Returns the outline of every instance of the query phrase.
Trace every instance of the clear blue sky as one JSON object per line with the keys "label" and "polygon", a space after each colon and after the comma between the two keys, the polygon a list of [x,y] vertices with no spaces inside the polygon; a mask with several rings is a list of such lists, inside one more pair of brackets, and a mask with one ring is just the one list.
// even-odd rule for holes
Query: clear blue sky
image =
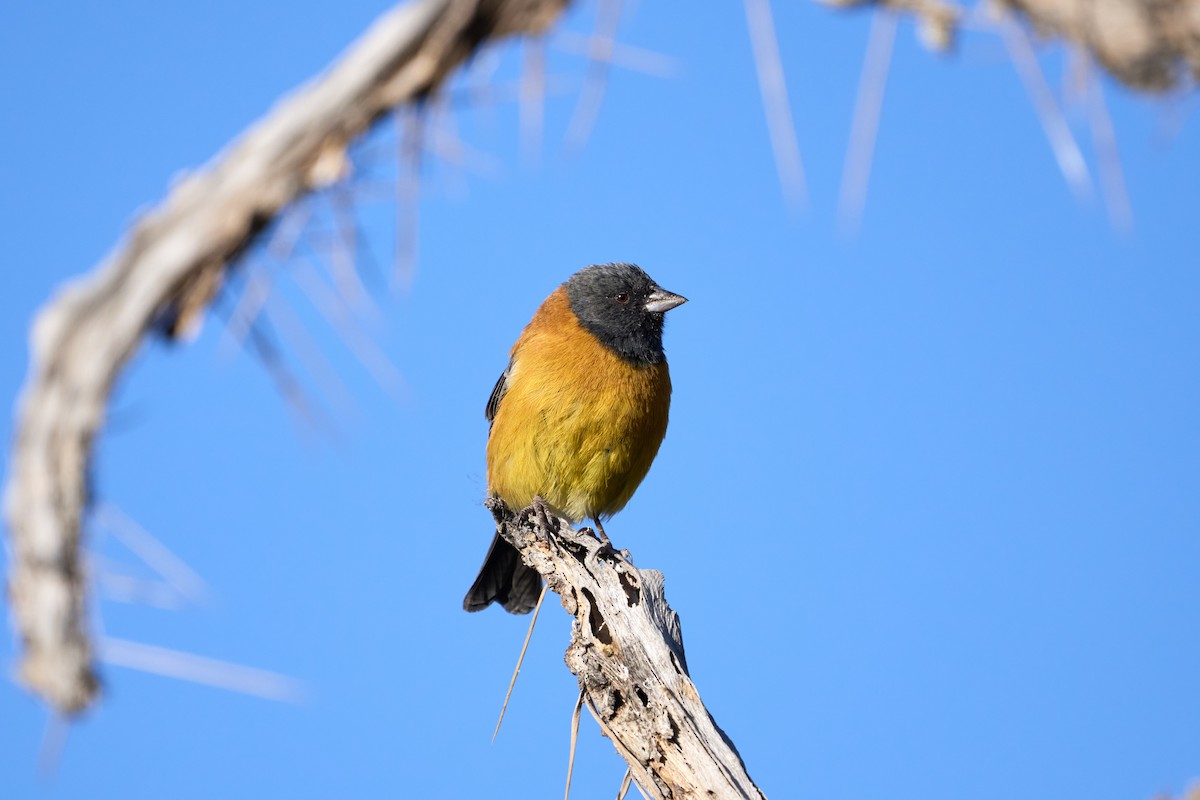
{"label": "clear blue sky", "polygon": [[[664,79],[616,69],[589,144],[576,158],[559,155],[576,92],[551,98],[542,160],[522,163],[515,106],[464,110],[458,122],[467,142],[500,165],[484,176],[434,163],[420,208],[420,259],[409,289],[377,295],[382,314],[370,327],[404,382],[398,393],[383,391],[279,266],[256,257],[332,361],[353,403],[320,394],[339,424],[333,437],[300,424],[255,361],[243,353],[227,357],[216,318],[190,348],[147,347],[121,385],[98,459],[97,494],[142,524],[207,581],[209,602],[174,612],[102,599],[97,606],[105,634],[282,673],[304,683],[304,701],[284,704],[108,666],[104,704],[71,730],[55,775],[40,779],[35,767],[47,713],[10,682],[0,684],[0,770],[5,798],[558,797],[564,776],[575,681],[561,662],[569,624],[558,606],[544,612],[498,743],[488,740],[527,621],[495,611],[468,617],[459,604],[492,535],[484,495],[485,401],[513,340],[541,299],[577,268],[595,261],[632,260],[692,302],[672,314],[665,339],[675,386],[670,432],[648,479],[608,532],[643,565],[664,570],[698,688],[768,797],[1148,800],[1200,778],[1200,424],[1200,266],[1195,237],[1200,188],[1200,132],[1192,101],[1154,102],[1108,86],[1135,222],[1130,235],[1115,233],[1098,198],[1078,202],[1064,182],[1023,88],[997,36],[972,34],[954,59],[932,57],[901,26],[864,221],[856,238],[837,234],[837,193],[869,20],[805,2],[774,4],[812,202],[798,215],[781,201],[741,3],[638,4],[620,39],[677,58],[678,74]],[[282,3],[7,5],[0,28],[5,289],[0,295],[0,396],[14,398],[27,367],[26,326],[56,285],[98,262],[139,209],[161,198],[173,174],[204,162],[283,93],[319,70],[386,6],[386,2]],[[615,796],[624,766],[585,718],[576,773],[577,798]],[[391,206],[362,198],[360,214],[378,271],[392,259]],[[151,574],[109,535],[92,541],[109,568]],[[552,50],[552,72],[576,81],[584,62]],[[1042,61],[1057,87],[1062,57],[1052,51]],[[578,32],[592,24],[588,6],[567,21]],[[14,664],[13,640],[2,638],[0,662]],[[1096,175],[1087,128],[1076,128]],[[499,79],[516,74],[511,52]]]}

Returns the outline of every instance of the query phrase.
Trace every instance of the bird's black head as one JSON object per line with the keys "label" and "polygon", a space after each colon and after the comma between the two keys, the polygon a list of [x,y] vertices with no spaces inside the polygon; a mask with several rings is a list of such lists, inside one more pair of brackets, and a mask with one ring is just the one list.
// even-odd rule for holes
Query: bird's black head
{"label": "bird's black head", "polygon": [[629,362],[640,364],[657,364],[664,360],[662,333],[665,312],[686,302],[686,298],[663,290],[639,267],[624,262],[589,266],[574,274],[565,283],[570,307],[584,328],[597,337],[599,341]]}

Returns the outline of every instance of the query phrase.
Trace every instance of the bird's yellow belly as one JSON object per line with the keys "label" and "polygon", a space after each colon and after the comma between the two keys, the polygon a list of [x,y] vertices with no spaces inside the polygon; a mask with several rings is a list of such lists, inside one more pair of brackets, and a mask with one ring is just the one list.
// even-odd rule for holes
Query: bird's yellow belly
{"label": "bird's yellow belly", "polygon": [[[629,371],[619,380],[605,380],[603,371],[566,384],[575,387],[570,396],[560,389],[562,375],[555,381],[540,381],[525,374],[504,397],[489,438],[488,473],[490,492],[515,508],[523,508],[539,495],[566,517],[577,521],[591,517],[608,517],[624,507],[648,471],[665,434],[669,406],[670,384],[665,364],[634,368],[622,363],[617,368]],[[505,443],[502,456],[492,445],[499,440]]]}

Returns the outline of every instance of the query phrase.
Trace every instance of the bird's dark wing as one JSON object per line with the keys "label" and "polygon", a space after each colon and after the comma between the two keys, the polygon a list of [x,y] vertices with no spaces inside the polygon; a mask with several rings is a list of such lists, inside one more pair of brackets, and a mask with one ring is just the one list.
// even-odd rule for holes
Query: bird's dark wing
{"label": "bird's dark wing", "polygon": [[512,366],[511,362],[497,381],[488,400],[485,412],[485,416],[489,423],[493,421],[498,410],[501,401],[508,388],[507,380],[511,371]]}

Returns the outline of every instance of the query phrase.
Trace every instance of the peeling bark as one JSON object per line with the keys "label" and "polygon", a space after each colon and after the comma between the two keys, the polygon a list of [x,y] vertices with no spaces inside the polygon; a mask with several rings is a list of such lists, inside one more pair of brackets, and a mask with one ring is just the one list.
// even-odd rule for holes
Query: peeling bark
{"label": "peeling bark", "polygon": [[589,710],[629,766],[634,779],[648,796],[656,798],[763,799],[764,795],[751,780],[736,748],[711,717],[688,673],[678,614],[665,602],[662,573],[634,568],[627,551],[618,553],[600,543],[590,530],[577,531],[539,503],[515,513],[500,500],[487,501],[501,535],[519,549],[525,562],[537,570],[561,598],[563,607],[574,617],[571,640],[564,661],[577,677]]}

